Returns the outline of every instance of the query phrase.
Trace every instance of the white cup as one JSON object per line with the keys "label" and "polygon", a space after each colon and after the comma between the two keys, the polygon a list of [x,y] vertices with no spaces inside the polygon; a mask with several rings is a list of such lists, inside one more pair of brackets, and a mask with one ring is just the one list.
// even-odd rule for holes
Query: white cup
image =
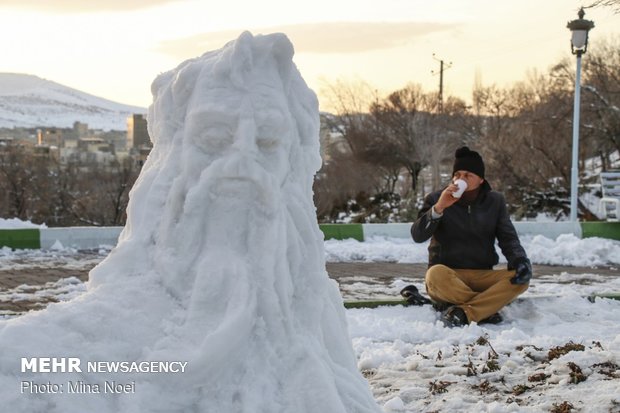
{"label": "white cup", "polygon": [[453,193],[452,192],[452,196],[459,199],[467,188],[467,182],[461,179],[458,179],[452,182],[458,186],[458,190]]}

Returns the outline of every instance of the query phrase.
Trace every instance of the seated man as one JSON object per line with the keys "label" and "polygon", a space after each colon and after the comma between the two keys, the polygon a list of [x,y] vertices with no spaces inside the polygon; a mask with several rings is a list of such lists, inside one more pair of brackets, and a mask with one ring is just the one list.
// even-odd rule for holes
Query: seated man
{"label": "seated man", "polygon": [[[427,292],[434,301],[447,307],[442,314],[442,321],[448,326],[460,326],[472,322],[501,321],[498,311],[527,289],[532,275],[531,265],[521,245],[515,229],[510,220],[503,195],[492,190],[485,178],[485,168],[481,156],[467,147],[457,149],[453,169],[453,182],[443,189],[428,195],[411,230],[414,242],[423,242],[431,238],[429,249],[429,267],[425,278]],[[493,266],[498,263],[498,256],[495,250],[495,239],[508,262],[508,270],[494,270]],[[465,192],[459,191],[460,186],[466,186]]]}

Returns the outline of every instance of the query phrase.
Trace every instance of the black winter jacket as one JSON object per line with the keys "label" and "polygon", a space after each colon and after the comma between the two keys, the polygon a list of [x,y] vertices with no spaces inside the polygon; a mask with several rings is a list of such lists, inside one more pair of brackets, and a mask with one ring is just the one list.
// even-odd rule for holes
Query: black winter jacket
{"label": "black winter jacket", "polygon": [[412,226],[411,233],[415,242],[423,242],[431,238],[429,249],[429,267],[438,264],[442,264],[455,269],[490,269],[498,263],[498,256],[495,250],[495,239],[508,262],[508,269],[514,269],[517,262],[527,258],[524,250],[521,245],[515,229],[509,217],[504,196],[500,193],[492,191],[488,184],[482,186],[479,195],[471,205],[467,205],[461,200],[444,210],[442,217],[433,220],[431,209],[440,197],[441,191],[437,191],[428,195],[419,213],[418,218]]}

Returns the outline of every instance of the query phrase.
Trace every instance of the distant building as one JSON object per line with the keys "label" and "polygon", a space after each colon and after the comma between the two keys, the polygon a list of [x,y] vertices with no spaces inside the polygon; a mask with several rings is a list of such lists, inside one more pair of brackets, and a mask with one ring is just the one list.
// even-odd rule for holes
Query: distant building
{"label": "distant building", "polygon": [[62,130],[53,128],[43,130],[39,129],[37,131],[37,144],[40,146],[44,145],[51,146],[58,148],[63,147],[63,134]]}
{"label": "distant building", "polygon": [[138,151],[142,148],[151,148],[151,143],[147,128],[147,121],[143,114],[134,114],[127,118],[127,146],[130,151]]}
{"label": "distant building", "polygon": [[77,149],[84,152],[98,152],[109,153],[114,154],[114,146],[110,143],[100,138],[82,138],[78,140]]}
{"label": "distant building", "polygon": [[0,137],[0,154],[5,151],[7,150],[14,145],[15,141],[13,137]]}
{"label": "distant building", "polygon": [[138,166],[141,167],[143,166],[150,153],[151,148],[147,148],[145,147],[140,149],[135,153],[133,154],[133,158]]}
{"label": "distant building", "polygon": [[82,123],[78,121],[75,121],[73,125],[73,132],[76,139],[84,138],[88,136],[89,132],[88,124],[86,123]]}
{"label": "distant building", "polygon": [[56,146],[44,144],[42,145],[37,145],[31,148],[32,153],[35,157],[42,158],[48,158],[58,160],[60,155],[60,147]]}
{"label": "distant building", "polygon": [[85,138],[90,136],[90,131],[87,123],[83,123],[76,120],[71,128],[66,128],[62,129],[63,133],[63,146],[67,146],[67,142],[74,142],[68,145],[73,145],[78,139]]}
{"label": "distant building", "polygon": [[91,167],[97,165],[110,165],[116,161],[115,149],[113,144],[101,138],[93,137],[83,138],[71,142],[71,146],[66,146],[62,150],[60,156],[61,162],[65,164],[70,163],[77,163],[81,165],[85,168]]}
{"label": "distant building", "polygon": [[13,144],[15,141],[16,140],[12,137],[0,137],[0,145],[7,146]]}

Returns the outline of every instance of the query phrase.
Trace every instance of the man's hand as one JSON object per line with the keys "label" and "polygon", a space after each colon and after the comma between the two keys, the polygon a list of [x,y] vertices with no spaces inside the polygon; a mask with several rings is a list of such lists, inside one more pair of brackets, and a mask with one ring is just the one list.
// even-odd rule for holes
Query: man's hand
{"label": "man's hand", "polygon": [[457,185],[452,183],[447,186],[441,194],[437,202],[433,207],[437,214],[442,214],[445,209],[451,206],[459,200],[451,195],[459,189]]}
{"label": "man's hand", "polygon": [[521,285],[528,283],[532,277],[532,268],[529,259],[525,258],[521,258],[516,264],[515,267],[516,273],[514,277],[510,280],[512,284],[516,284]]}

